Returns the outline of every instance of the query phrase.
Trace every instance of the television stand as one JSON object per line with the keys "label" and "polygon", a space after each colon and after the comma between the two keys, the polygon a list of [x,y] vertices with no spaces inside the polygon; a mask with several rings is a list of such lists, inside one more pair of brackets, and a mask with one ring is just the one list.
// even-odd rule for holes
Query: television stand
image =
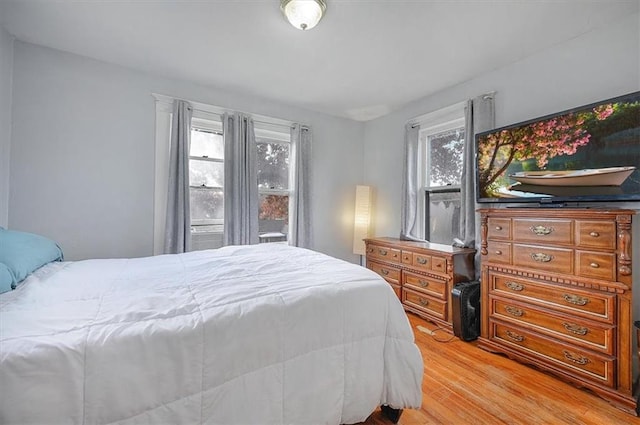
{"label": "television stand", "polygon": [[501,209],[481,209],[481,335],[478,341],[478,347],[494,352],[502,353],[518,361],[534,365],[578,386],[587,388],[620,409],[636,415],[637,402],[633,393],[633,296],[632,217],[636,211],[627,209],[608,209],[597,210],[581,208],[536,209]]}

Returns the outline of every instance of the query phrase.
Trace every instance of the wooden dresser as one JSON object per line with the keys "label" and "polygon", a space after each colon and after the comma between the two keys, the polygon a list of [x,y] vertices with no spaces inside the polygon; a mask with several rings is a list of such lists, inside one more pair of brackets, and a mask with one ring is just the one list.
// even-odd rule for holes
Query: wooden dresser
{"label": "wooden dresser", "polygon": [[404,241],[394,238],[377,238],[373,239],[365,239],[366,249],[366,263],[368,268],[381,275],[393,288],[405,309],[433,322],[447,330],[452,331],[452,305],[450,301],[451,290],[455,283],[474,280],[474,258],[475,250],[455,247],[440,244]]}
{"label": "wooden dresser", "polygon": [[632,293],[631,221],[634,210],[513,208],[481,209],[481,301],[482,321],[479,347],[492,351],[503,353],[514,359],[537,366],[579,386],[588,388],[621,409],[635,415],[636,401],[633,396]]}

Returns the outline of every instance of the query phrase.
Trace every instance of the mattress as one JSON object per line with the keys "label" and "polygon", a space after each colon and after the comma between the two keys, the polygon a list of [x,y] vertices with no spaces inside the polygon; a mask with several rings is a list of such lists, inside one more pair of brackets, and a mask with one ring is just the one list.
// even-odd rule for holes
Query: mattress
{"label": "mattress", "polygon": [[402,306],[389,285],[372,271],[313,251],[280,244],[261,244],[132,259],[102,259],[48,264],[34,272],[16,290],[0,295],[0,423],[93,424],[334,424],[362,422],[378,405],[387,404],[395,408],[417,408],[421,405],[422,358]]}

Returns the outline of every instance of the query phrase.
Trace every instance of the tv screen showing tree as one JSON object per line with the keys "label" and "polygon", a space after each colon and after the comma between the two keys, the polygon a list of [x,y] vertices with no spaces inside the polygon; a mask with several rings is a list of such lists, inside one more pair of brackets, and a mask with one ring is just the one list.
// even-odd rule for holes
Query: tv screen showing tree
{"label": "tv screen showing tree", "polygon": [[540,202],[575,201],[640,200],[640,92],[638,92],[479,134],[476,138],[477,197],[479,202]]}

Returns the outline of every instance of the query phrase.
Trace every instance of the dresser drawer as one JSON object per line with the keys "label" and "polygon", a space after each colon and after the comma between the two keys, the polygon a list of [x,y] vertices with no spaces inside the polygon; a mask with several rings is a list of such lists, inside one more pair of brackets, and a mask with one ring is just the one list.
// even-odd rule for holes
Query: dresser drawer
{"label": "dresser drawer", "polygon": [[487,242],[487,261],[496,263],[507,264],[511,264],[512,258],[512,247],[511,243],[505,242],[497,242],[491,240]]}
{"label": "dresser drawer", "polygon": [[487,224],[488,226],[488,239],[505,240],[511,239],[511,219],[507,218],[488,218]]}
{"label": "dresser drawer", "polygon": [[367,261],[367,267],[377,273],[390,283],[396,285],[400,285],[400,270],[372,261]]}
{"label": "dresser drawer", "polygon": [[427,271],[432,269],[432,256],[425,254],[412,252],[412,260],[411,265],[415,268],[423,270],[427,270]]}
{"label": "dresser drawer", "polygon": [[532,326],[536,327],[538,331],[552,335],[569,343],[578,345],[610,355],[614,355],[613,336],[613,327],[598,323],[566,316],[548,310],[538,309],[533,306],[499,298],[490,297],[490,316],[526,327]]}
{"label": "dresser drawer", "polygon": [[612,253],[607,253],[577,250],[575,253],[575,259],[576,275],[586,277],[590,277],[598,279],[603,279],[611,281],[616,281],[616,256]]}
{"label": "dresser drawer", "polygon": [[400,254],[400,250],[398,249],[388,247],[379,245],[369,245],[367,249],[367,256],[385,261],[397,263],[401,263]]}
{"label": "dresser drawer", "polygon": [[573,253],[572,249],[554,248],[543,246],[517,244],[513,244],[513,258],[512,265],[520,267],[566,274],[573,274]]}
{"label": "dresser drawer", "polygon": [[612,324],[616,318],[615,311],[615,294],[601,292],[582,290],[570,286],[549,284],[527,279],[517,278],[508,275],[496,273],[489,273],[489,295],[503,296],[512,299],[521,300],[560,311],[582,317]]}
{"label": "dresser drawer", "polygon": [[615,249],[616,237],[616,227],[614,222],[610,221],[600,221],[576,220],[575,224],[576,244],[578,247],[606,249],[611,250]]}
{"label": "dresser drawer", "polygon": [[573,220],[549,220],[517,218],[513,220],[513,240],[519,242],[531,242],[543,244],[573,244]]}
{"label": "dresser drawer", "polygon": [[447,304],[446,302],[413,290],[405,288],[402,289],[402,303],[408,306],[441,319],[446,320],[446,308]]}
{"label": "dresser drawer", "polygon": [[615,366],[615,358],[609,356],[599,355],[577,347],[547,338],[533,332],[529,332],[518,327],[514,327],[491,321],[490,326],[490,338],[524,353],[534,356],[564,370],[572,375],[576,374],[593,382],[594,381],[609,387],[614,386]]}
{"label": "dresser drawer", "polygon": [[443,299],[447,299],[447,285],[446,281],[438,280],[405,271],[403,273],[403,286],[410,289]]}

